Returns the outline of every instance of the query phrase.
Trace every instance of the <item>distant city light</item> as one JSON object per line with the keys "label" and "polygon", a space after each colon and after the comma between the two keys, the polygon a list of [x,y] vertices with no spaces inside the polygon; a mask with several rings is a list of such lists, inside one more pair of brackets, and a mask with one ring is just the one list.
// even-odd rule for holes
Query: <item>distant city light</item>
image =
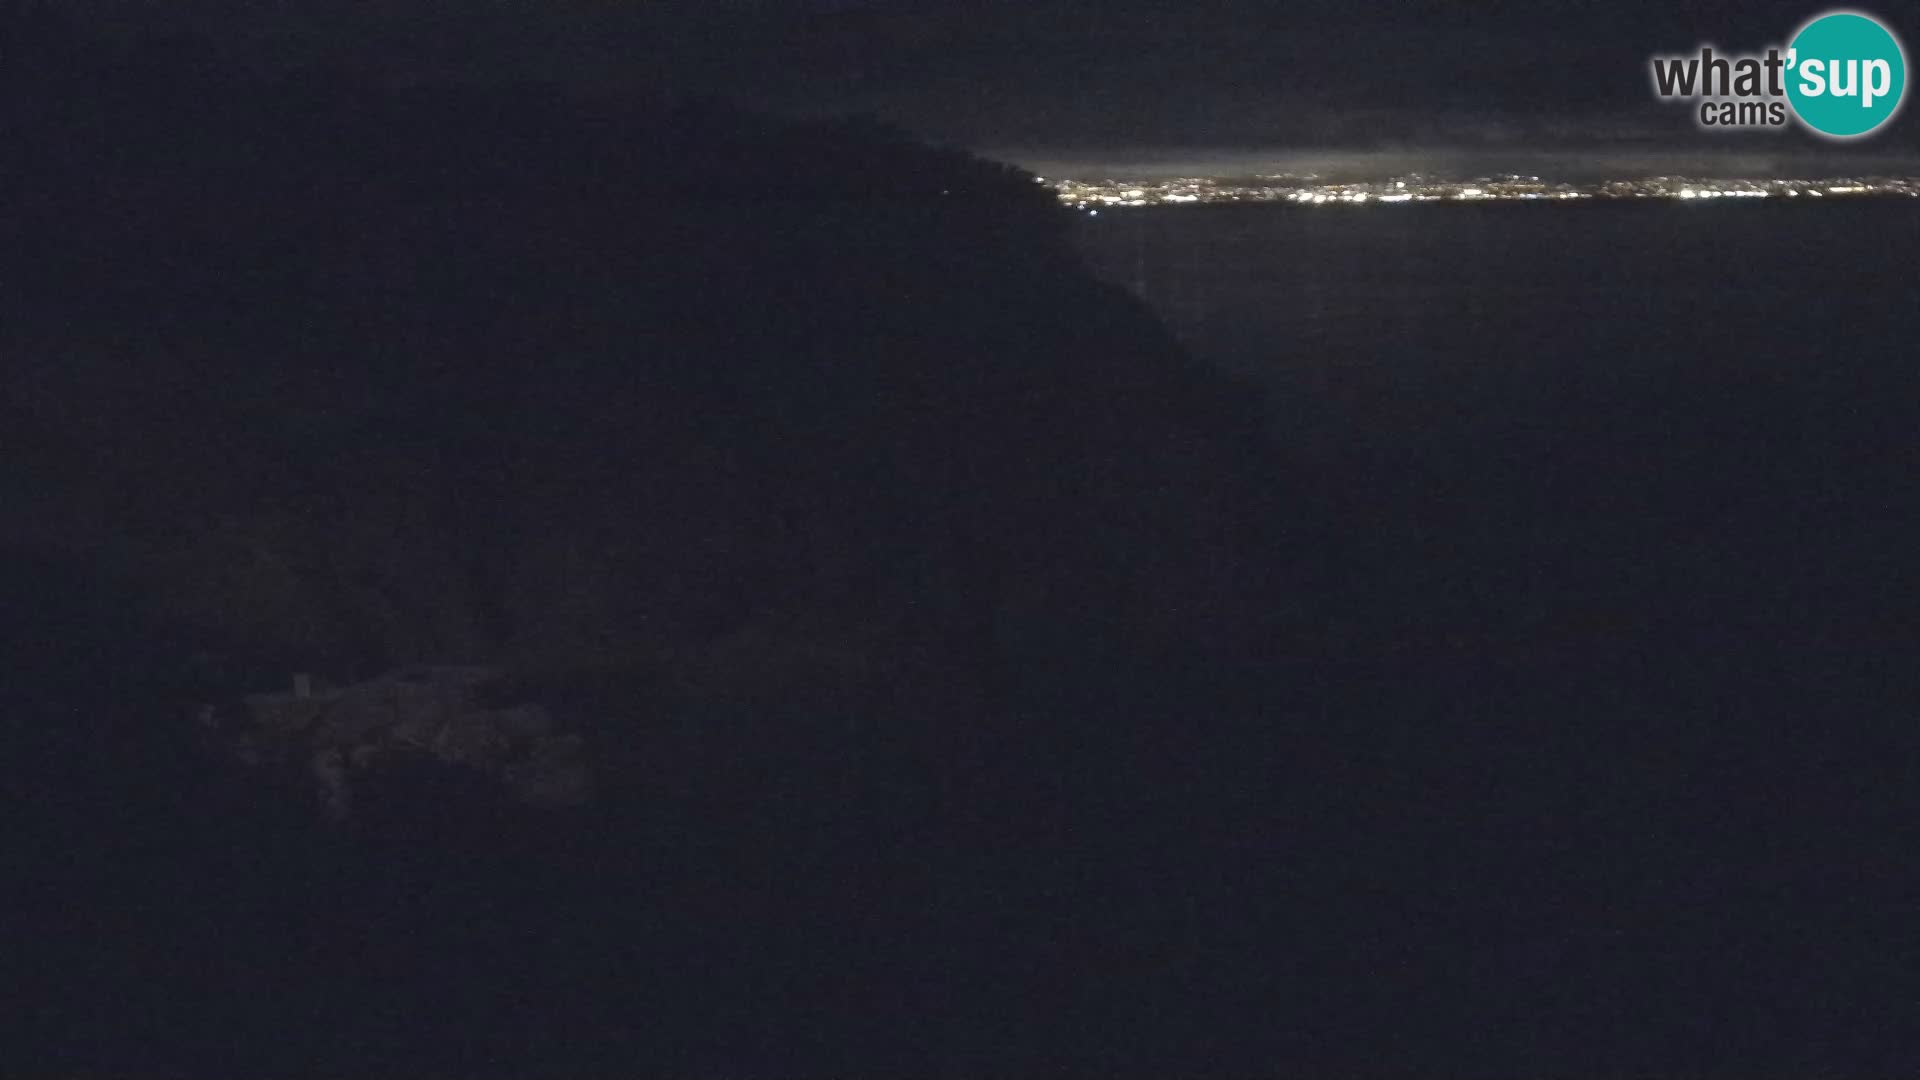
{"label": "distant city light", "polygon": [[1661,199],[1694,201],[1733,198],[1876,196],[1920,197],[1920,177],[1737,178],[1643,177],[1577,183],[1544,181],[1540,177],[1512,175],[1461,180],[1439,180],[1417,175],[1381,181],[1331,182],[1315,176],[1278,175],[1236,179],[1193,177],[1149,180],[1059,181],[1051,184],[1062,201],[1079,209],[1097,205],[1131,207],[1225,203],[1290,202],[1309,205],[1463,201],[1503,201]]}

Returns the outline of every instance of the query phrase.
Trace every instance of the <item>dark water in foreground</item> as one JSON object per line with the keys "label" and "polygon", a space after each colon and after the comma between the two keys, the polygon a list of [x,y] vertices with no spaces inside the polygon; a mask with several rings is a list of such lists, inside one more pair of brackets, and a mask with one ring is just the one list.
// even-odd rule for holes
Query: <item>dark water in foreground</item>
{"label": "dark water in foreground", "polygon": [[1144,295],[1194,349],[1252,377],[1274,394],[1278,416],[1308,429],[1402,433],[1448,427],[1460,421],[1458,391],[1500,385],[1537,394],[1666,378],[1708,382],[1724,378],[1729,397],[1754,377],[1795,380],[1820,389],[1863,369],[1912,363],[1920,336],[1920,279],[1912,271],[1920,201],[1890,200],[1823,205],[1676,203],[1302,208],[1293,206],[1147,209],[1081,219],[1084,250],[1103,275]]}
{"label": "dark water in foreground", "polygon": [[1271,472],[1310,575],[1300,693],[1304,732],[1289,782],[1320,784],[1347,817],[1323,866],[1352,865],[1327,910],[1357,913],[1380,881],[1395,895],[1378,957],[1358,946],[1339,965],[1361,985],[1420,969],[1405,1030],[1484,1031],[1506,1061],[1524,1061],[1530,1044],[1564,1067],[1568,1047],[1592,1046],[1594,1061],[1728,1062],[1755,1053],[1787,1069],[1911,1064],[1912,997],[1899,989],[1919,945],[1908,924],[1920,881],[1909,864],[1920,758],[1920,491],[1920,281],[1911,268],[1920,204],[1893,202],[1812,207],[1683,205],[1169,209],[1083,219],[1085,251],[1106,277],[1143,291],[1194,350],[1239,374],[1268,397],[1281,450]]}
{"label": "dark water in foreground", "polygon": [[[1906,573],[1900,530],[1920,413],[1920,281],[1911,268],[1920,204],[1893,201],[1834,205],[1686,205],[1174,208],[1082,218],[1085,251],[1105,276],[1143,294],[1196,352],[1239,374],[1266,396],[1288,460],[1274,475],[1350,546],[1378,540],[1401,553],[1375,571],[1399,574],[1416,547],[1454,546],[1426,565],[1453,582],[1498,575],[1467,590],[1519,617],[1542,617],[1549,600],[1512,585],[1513,574],[1562,570],[1584,579],[1587,612],[1647,600],[1629,587],[1637,574],[1674,579],[1641,587],[1698,590],[1717,575],[1743,579],[1736,593],[1764,584],[1881,592]],[[1723,623],[1753,596],[1695,596]]]}

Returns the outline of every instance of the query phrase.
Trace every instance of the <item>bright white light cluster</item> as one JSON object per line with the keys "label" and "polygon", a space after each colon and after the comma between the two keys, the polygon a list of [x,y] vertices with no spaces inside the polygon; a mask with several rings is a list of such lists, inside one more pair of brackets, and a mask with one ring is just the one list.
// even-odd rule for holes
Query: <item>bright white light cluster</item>
{"label": "bright white light cluster", "polygon": [[1329,181],[1317,176],[1278,175],[1243,178],[1184,177],[1160,180],[1060,181],[1052,185],[1064,203],[1082,209],[1168,205],[1285,202],[1307,205],[1431,202],[1551,201],[1645,199],[1701,200],[1785,197],[1902,196],[1920,198],[1920,176],[1827,177],[1819,179],[1741,178],[1704,179],[1681,176],[1657,176],[1578,183],[1548,181],[1536,176],[1500,176],[1467,181],[1439,179],[1417,175],[1385,181]]}

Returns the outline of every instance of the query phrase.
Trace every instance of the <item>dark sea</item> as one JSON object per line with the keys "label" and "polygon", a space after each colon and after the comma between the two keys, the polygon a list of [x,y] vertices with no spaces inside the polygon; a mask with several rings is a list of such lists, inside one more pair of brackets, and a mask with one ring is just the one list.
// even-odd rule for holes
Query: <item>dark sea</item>
{"label": "dark sea", "polygon": [[1292,206],[1138,208],[1080,217],[1083,249],[1100,274],[1143,297],[1194,351],[1254,380],[1272,395],[1277,416],[1306,429],[1405,435],[1422,425],[1458,422],[1462,391],[1506,379],[1535,391],[1633,380],[1778,378],[1829,387],[1839,371],[1898,370],[1913,363],[1920,343],[1920,273],[1916,273],[1920,199],[1863,201],[1689,202],[1298,207]]}
{"label": "dark sea", "polygon": [[1378,558],[1329,571],[1348,591],[1326,618],[1402,619],[1413,635],[1494,632],[1538,642],[1540,625],[1596,628],[1659,614],[1712,634],[1743,618],[1819,623],[1822,633],[1907,634],[1912,621],[1886,600],[1920,562],[1913,474],[1920,435],[1920,199],[1847,202],[1631,203],[1146,208],[1079,217],[1085,254],[1103,277],[1143,298],[1193,353],[1231,372],[1266,403],[1279,453],[1273,485],[1340,560]]}
{"label": "dark sea", "polygon": [[1275,564],[1299,579],[1299,632],[1273,644],[1271,722],[1294,725],[1274,779],[1332,802],[1329,846],[1298,856],[1343,883],[1302,906],[1328,927],[1370,926],[1348,935],[1324,985],[1395,987],[1334,1006],[1333,1013],[1409,1017],[1401,1037],[1455,1043],[1483,1031],[1507,1067],[1566,1060],[1568,1047],[1591,1046],[1593,1068],[1767,1060],[1789,1073],[1910,1065],[1915,847],[1920,792],[1920,369],[1920,200],[1817,203],[1164,208],[1081,218],[1083,250],[1104,277],[1149,302],[1187,346],[1264,397],[1272,423],[1271,481],[1290,546]]}

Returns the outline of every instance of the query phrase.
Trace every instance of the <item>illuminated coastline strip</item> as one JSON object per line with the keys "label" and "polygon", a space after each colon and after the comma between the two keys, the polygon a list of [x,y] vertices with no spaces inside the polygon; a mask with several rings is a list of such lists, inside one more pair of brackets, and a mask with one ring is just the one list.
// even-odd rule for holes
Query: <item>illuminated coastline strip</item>
{"label": "illuminated coastline strip", "polygon": [[1576,184],[1545,182],[1536,177],[1511,176],[1460,181],[1440,181],[1419,177],[1370,182],[1322,183],[1311,177],[1258,177],[1247,180],[1192,177],[1152,181],[1054,181],[1049,184],[1063,203],[1081,209],[1175,205],[1210,205],[1283,202],[1310,205],[1388,203],[1666,199],[1686,201],[1783,197],[1920,197],[1920,177],[1852,177],[1801,179],[1700,178],[1660,176]]}

